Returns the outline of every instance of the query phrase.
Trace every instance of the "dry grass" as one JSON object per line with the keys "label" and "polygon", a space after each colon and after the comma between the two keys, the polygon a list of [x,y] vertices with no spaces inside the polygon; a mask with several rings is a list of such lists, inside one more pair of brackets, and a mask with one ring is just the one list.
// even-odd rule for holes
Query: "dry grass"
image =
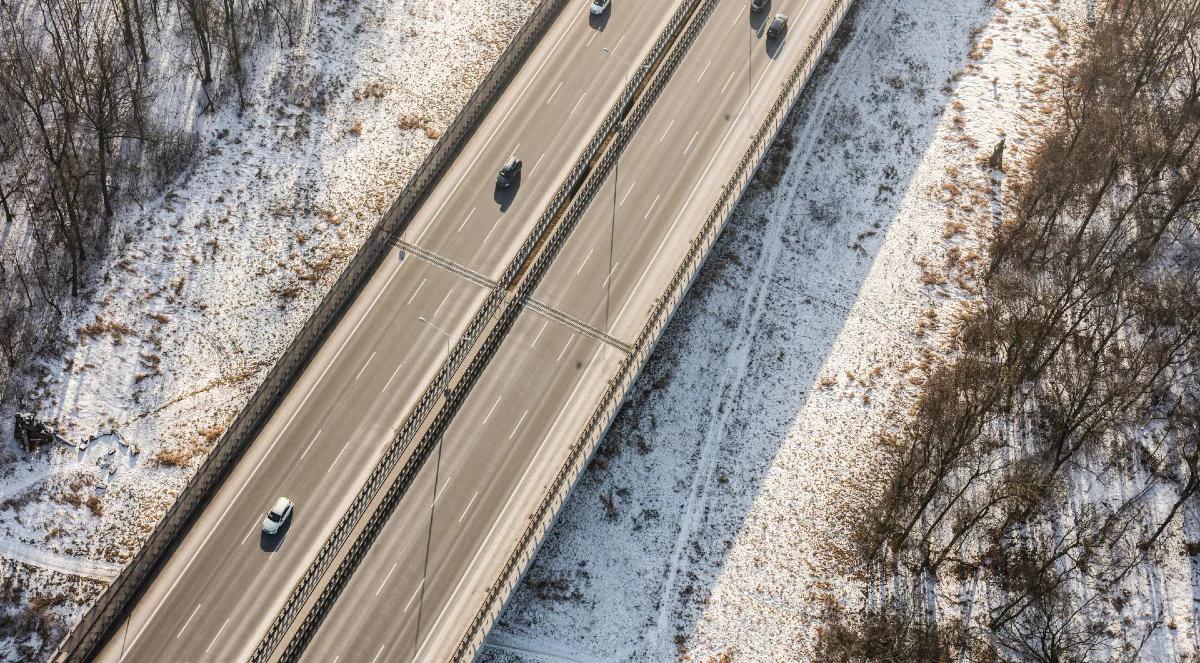
{"label": "dry grass", "polygon": [[80,327],[78,331],[79,338],[96,338],[107,334],[111,336],[114,342],[119,342],[126,335],[133,334],[134,330],[124,323],[108,319],[98,316],[95,320]]}

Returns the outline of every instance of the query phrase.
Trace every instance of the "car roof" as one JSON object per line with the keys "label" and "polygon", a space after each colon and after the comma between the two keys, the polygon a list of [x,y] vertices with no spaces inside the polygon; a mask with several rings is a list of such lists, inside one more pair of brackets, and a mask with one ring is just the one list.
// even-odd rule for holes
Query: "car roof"
{"label": "car roof", "polygon": [[290,499],[280,496],[276,501],[273,506],[271,510],[277,512],[282,513],[285,509],[290,503]]}

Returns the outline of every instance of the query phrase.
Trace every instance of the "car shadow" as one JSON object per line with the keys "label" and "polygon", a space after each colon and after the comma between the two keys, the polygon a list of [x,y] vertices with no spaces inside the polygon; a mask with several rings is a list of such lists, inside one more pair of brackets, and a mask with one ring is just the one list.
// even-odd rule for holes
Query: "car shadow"
{"label": "car shadow", "polygon": [[260,529],[260,549],[265,552],[270,553],[274,553],[280,549],[294,519],[294,511],[293,516],[286,521],[275,534],[268,534]]}
{"label": "car shadow", "polygon": [[788,40],[790,36],[790,30],[777,38],[766,37],[764,46],[767,54],[772,60],[777,59],[784,45]]}
{"label": "car shadow", "polygon": [[607,27],[611,13],[611,8],[598,15],[589,13],[589,26],[596,31],[603,32]]}
{"label": "car shadow", "polygon": [[518,176],[509,188],[506,189],[495,186],[493,199],[499,206],[500,213],[506,212],[516,197],[522,183],[522,176]]}
{"label": "car shadow", "polygon": [[772,1],[768,0],[766,6],[761,10],[757,12],[751,11],[747,9],[750,25],[754,31],[761,36],[761,32],[772,17]]}

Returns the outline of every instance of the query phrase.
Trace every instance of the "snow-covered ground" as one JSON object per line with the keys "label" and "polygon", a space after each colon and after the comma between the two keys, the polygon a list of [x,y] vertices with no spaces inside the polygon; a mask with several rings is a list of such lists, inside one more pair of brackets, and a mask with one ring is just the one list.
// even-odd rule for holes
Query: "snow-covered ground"
{"label": "snow-covered ground", "polygon": [[[194,164],[158,197],[117,210],[108,260],[79,310],[69,313],[61,331],[68,341],[59,361],[43,366],[46,378],[25,388],[20,407],[55,422],[66,439],[76,441],[112,431],[77,449],[55,444],[30,457],[11,442],[12,412],[0,412],[0,620],[39,597],[66,597],[40,607],[68,622],[133,553],[228,422],[241,407],[352,254],[535,5],[532,0],[365,0],[317,3],[293,48],[274,40],[260,47],[250,81],[250,107],[239,117],[234,98],[225,98],[214,115],[200,113],[203,94],[190,74],[178,70],[186,59],[168,42],[155,56],[164,81],[154,114],[167,126],[194,132],[200,140]],[[40,643],[5,641],[0,637],[0,659],[24,660]]]}
{"label": "snow-covered ground", "polygon": [[[811,85],[770,158],[791,159],[778,185],[761,182],[744,198],[689,296],[487,643],[484,661],[813,661],[817,629],[831,604],[855,609],[862,588],[851,575],[851,537],[861,512],[880,488],[886,446],[922,381],[923,369],[943,353],[956,310],[976,292],[973,281],[995,206],[982,162],[1005,136],[1010,171],[1019,169],[1023,151],[1049,121],[1050,70],[1069,61],[1071,38],[1085,26],[1087,3],[1050,0],[861,0],[848,42]],[[610,518],[603,503],[613,496],[618,514]]]}

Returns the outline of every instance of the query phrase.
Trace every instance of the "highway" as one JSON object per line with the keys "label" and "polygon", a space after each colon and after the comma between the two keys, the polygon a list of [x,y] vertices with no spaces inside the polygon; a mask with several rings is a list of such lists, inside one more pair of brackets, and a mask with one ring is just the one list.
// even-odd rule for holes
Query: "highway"
{"label": "highway", "polygon": [[[435,451],[356,571],[304,653],[304,661],[441,661],[453,651],[551,481],[617,369],[622,350],[593,340],[527,307],[442,438],[443,450]],[[750,15],[745,0],[722,0],[621,157],[619,171],[611,175],[535,292],[536,300],[627,343],[634,341],[741,156],[763,117],[800,59],[831,0],[775,0],[768,13]],[[766,39],[764,22],[777,11],[791,16],[791,29],[783,40]],[[636,5],[613,3],[613,21]]]}
{"label": "highway", "polygon": [[[641,60],[665,24],[679,0],[636,3],[601,21],[589,20],[586,2],[570,3],[533,52],[411,222],[403,239],[456,266],[451,272],[411,252],[391,251],[234,468],[98,653],[98,661],[230,661],[246,659],[426,385],[444,359],[447,336],[460,335],[487,295],[486,281],[500,275],[616,97],[628,69],[620,59]],[[258,527],[266,509],[281,494],[296,501],[295,518],[279,536],[262,537]],[[508,193],[495,193],[495,170],[513,152],[526,160],[521,185]]]}

